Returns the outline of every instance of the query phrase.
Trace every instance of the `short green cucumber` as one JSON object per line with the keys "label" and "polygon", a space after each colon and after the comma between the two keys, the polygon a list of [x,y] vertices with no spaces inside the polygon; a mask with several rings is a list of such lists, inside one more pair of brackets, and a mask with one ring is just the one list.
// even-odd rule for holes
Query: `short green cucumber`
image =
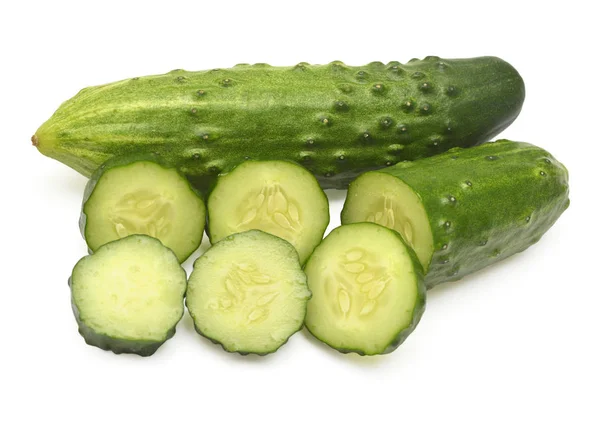
{"label": "short green cucumber", "polygon": [[373,355],[389,353],[395,350],[415,329],[425,309],[425,287],[422,267],[413,251],[396,232],[377,224],[367,222],[344,225],[333,230],[314,251],[304,268],[313,296],[309,302],[305,324],[309,331],[318,339],[341,352],[353,352],[363,355]]}
{"label": "short green cucumber", "polygon": [[93,252],[108,242],[134,234],[144,234],[157,238],[166,246],[173,250],[180,262],[185,261],[200,245],[204,233],[206,213],[205,205],[199,194],[182,174],[176,168],[170,168],[153,156],[131,155],[115,156],[101,165],[94,173],[88,182],[85,189],[80,220],[80,229],[89,249]]}
{"label": "short green cucumber", "polygon": [[469,147],[490,139],[509,125],[519,115],[525,96],[524,83],[518,72],[508,63],[496,57],[481,57],[465,59],[443,59],[431,56],[421,60],[414,59],[406,64],[374,62],[364,66],[352,67],[337,61],[324,65],[309,65],[305,63],[287,67],[275,67],[264,64],[240,65],[231,68],[191,72],[179,70],[162,75],[139,77],[84,89],[61,105],[51,118],[38,129],[32,140],[40,152],[62,162],[89,177],[109,157],[136,152],[157,154],[202,186],[212,183],[216,174],[227,172],[244,160],[293,160],[302,164],[316,175],[323,188],[344,188],[361,172],[441,153],[453,147]]}
{"label": "short green cucumber", "polygon": [[396,229],[413,248],[427,272],[426,279],[427,288],[431,288],[443,282],[457,280],[469,274],[524,250],[538,241],[569,206],[568,172],[564,166],[545,150],[531,144],[506,140],[500,140],[468,149],[454,149],[440,155],[413,162],[400,163],[392,167],[363,174],[351,183],[341,216],[342,224],[364,221],[375,222]]}
{"label": "short green cucumber", "polygon": [[313,250],[322,239],[329,222],[329,205],[327,197],[312,174],[303,167],[293,162],[279,161],[249,161],[241,164],[231,172],[219,177],[215,187],[211,192],[207,200],[208,216],[208,232],[212,244],[234,233],[257,229],[283,238],[294,246],[299,254],[300,262],[304,263]]}
{"label": "short green cucumber", "polygon": [[229,236],[218,242],[196,260],[188,284],[185,302],[198,333],[216,343],[221,344],[224,350],[237,353],[265,355],[277,351],[291,336],[302,328],[306,312],[307,303],[311,296],[295,248],[285,240],[259,230],[249,230]]}
{"label": "short green cucumber", "polygon": [[186,288],[186,274],[172,251],[162,245],[157,239],[143,235],[134,235],[108,243],[101,247],[93,254],[82,258],[76,265],[69,280],[71,291],[72,307],[80,332],[87,344],[117,353],[133,353],[142,356],[152,355],[163,343],[175,334],[175,326],[183,316],[184,308],[183,301]]}

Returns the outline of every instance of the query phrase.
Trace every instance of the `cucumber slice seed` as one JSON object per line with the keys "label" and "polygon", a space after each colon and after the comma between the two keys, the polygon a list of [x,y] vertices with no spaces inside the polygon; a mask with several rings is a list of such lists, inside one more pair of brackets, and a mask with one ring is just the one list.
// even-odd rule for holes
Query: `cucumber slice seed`
{"label": "cucumber slice seed", "polygon": [[244,354],[253,353],[262,355],[274,352],[286,342],[291,335],[301,329],[306,312],[306,305],[311,295],[295,249],[286,241],[257,229],[229,236],[214,245],[194,263],[194,269],[190,276],[186,296],[186,305],[193,319],[197,332],[221,345],[226,351]]}
{"label": "cucumber slice seed", "polygon": [[314,248],[322,239],[329,222],[329,206],[327,197],[312,174],[307,170],[296,164],[283,161],[250,161],[242,164],[226,175],[220,177],[208,200],[208,230],[212,244],[233,233],[256,229],[275,235],[286,240],[297,249],[301,263],[306,260]]}
{"label": "cucumber slice seed", "polygon": [[151,355],[167,340],[174,335],[176,325],[183,315],[183,299],[186,287],[186,275],[173,252],[161,244],[157,239],[143,235],[133,235],[103,245],[93,254],[82,258],[74,268],[69,283],[71,288],[72,306],[79,327],[79,331],[88,344],[117,353],[134,353],[144,356]]}
{"label": "cucumber slice seed", "polygon": [[396,349],[417,326],[425,307],[425,287],[423,281],[423,270],[416,256],[397,233],[377,224],[367,222],[341,226],[333,230],[314,251],[305,267],[309,288],[314,294],[308,305],[305,325],[314,336],[331,347],[342,352],[355,352],[362,355],[371,355],[388,353]]}
{"label": "cucumber slice seed", "polygon": [[343,218],[344,223],[363,222],[361,221],[373,222],[394,230],[401,234],[406,243],[412,247],[425,270],[427,270],[434,250],[430,224],[427,213],[420,197],[411,188],[396,177],[389,174],[377,172],[369,172],[364,174],[354,182],[346,200],[347,205],[344,209]]}
{"label": "cucumber slice seed", "polygon": [[174,251],[181,263],[197,249],[201,242],[205,224],[205,209],[204,202],[191,187],[186,178],[173,168],[166,168],[157,163],[144,160],[138,161],[133,158],[131,162],[120,159],[117,165],[110,162],[89,180],[89,191],[83,204],[82,217],[82,231],[90,250],[94,251],[105,243],[134,234],[144,234],[157,238]]}

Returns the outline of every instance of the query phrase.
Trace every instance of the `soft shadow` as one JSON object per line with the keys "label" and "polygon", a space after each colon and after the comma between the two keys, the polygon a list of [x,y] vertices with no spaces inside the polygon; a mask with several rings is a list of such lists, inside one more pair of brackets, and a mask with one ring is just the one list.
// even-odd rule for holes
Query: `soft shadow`
{"label": "soft shadow", "polygon": [[502,266],[509,265],[520,265],[520,260],[525,259],[523,255],[526,250],[525,251],[515,254],[497,262],[457,280],[440,284],[434,287],[430,290],[427,293],[428,298],[435,298],[446,293],[447,291],[459,288],[464,288],[477,282],[485,282],[489,275],[495,271],[498,271]]}
{"label": "soft shadow", "polygon": [[54,171],[49,173],[43,177],[39,177],[31,180],[32,185],[34,185],[45,190],[50,189],[59,189],[66,194],[74,194],[82,197],[86,185],[88,181],[88,178],[67,167],[61,165]]}

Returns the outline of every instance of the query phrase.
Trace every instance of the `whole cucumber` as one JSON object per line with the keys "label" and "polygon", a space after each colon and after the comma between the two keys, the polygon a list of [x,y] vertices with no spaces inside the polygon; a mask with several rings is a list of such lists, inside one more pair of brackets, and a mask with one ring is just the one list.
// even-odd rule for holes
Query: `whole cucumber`
{"label": "whole cucumber", "polygon": [[376,62],[353,68],[338,61],[323,65],[300,64],[288,67],[275,67],[264,64],[238,65],[232,68],[191,72],[178,70],[162,75],[135,78],[84,89],[61,105],[54,115],[39,128],[31,140],[41,153],[58,160],[87,176],[111,156],[135,153],[154,153],[178,168],[200,187],[220,173],[227,172],[246,159],[292,160],[300,163],[315,174],[323,188],[346,188],[349,182],[362,172],[441,153],[453,147],[470,147],[488,140],[506,128],[519,114],[525,97],[524,83],[517,71],[508,63],[496,57],[480,57],[468,59],[447,59],[428,57],[422,60],[413,59],[406,64]]}

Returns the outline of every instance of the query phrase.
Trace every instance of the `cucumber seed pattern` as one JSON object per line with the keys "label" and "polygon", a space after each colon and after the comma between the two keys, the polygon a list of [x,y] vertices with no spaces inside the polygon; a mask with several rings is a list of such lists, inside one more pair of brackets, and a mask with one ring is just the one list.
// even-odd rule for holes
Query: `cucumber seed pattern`
{"label": "cucumber seed pattern", "polygon": [[123,196],[111,211],[109,219],[112,223],[119,238],[123,238],[132,234],[145,234],[154,237],[163,237],[169,234],[171,227],[171,221],[174,216],[174,211],[172,205],[168,199],[155,193],[148,191],[137,191]]}
{"label": "cucumber seed pattern", "polygon": [[221,298],[212,300],[209,305],[213,310],[229,311],[233,311],[241,315],[240,321],[246,325],[265,320],[270,314],[269,305],[280,295],[272,278],[266,274],[260,273],[254,265],[239,263],[233,263],[232,267],[227,274],[224,280],[225,291]]}
{"label": "cucumber seed pattern", "polygon": [[376,310],[379,298],[384,291],[391,278],[388,274],[385,267],[377,264],[374,258],[365,250],[359,247],[355,247],[345,252],[339,262],[338,269],[332,277],[327,278],[327,293],[335,298],[330,301],[334,304],[333,309],[334,313],[340,313],[346,319],[353,317],[365,317],[371,314]]}
{"label": "cucumber seed pattern", "polygon": [[405,241],[412,247],[414,247],[413,241],[414,233],[414,228],[411,222],[406,215],[402,214],[398,207],[394,208],[394,200],[389,196],[385,194],[383,201],[383,210],[371,213],[367,216],[366,221],[373,222],[391,229],[393,229],[400,233]]}
{"label": "cucumber seed pattern", "polygon": [[298,206],[290,201],[278,183],[274,183],[263,186],[259,193],[254,196],[255,193],[251,193],[249,198],[245,201],[247,205],[240,214],[241,218],[241,222],[234,227],[237,231],[255,228],[271,229],[275,233],[287,232],[288,236],[301,230],[302,226],[298,209]]}

